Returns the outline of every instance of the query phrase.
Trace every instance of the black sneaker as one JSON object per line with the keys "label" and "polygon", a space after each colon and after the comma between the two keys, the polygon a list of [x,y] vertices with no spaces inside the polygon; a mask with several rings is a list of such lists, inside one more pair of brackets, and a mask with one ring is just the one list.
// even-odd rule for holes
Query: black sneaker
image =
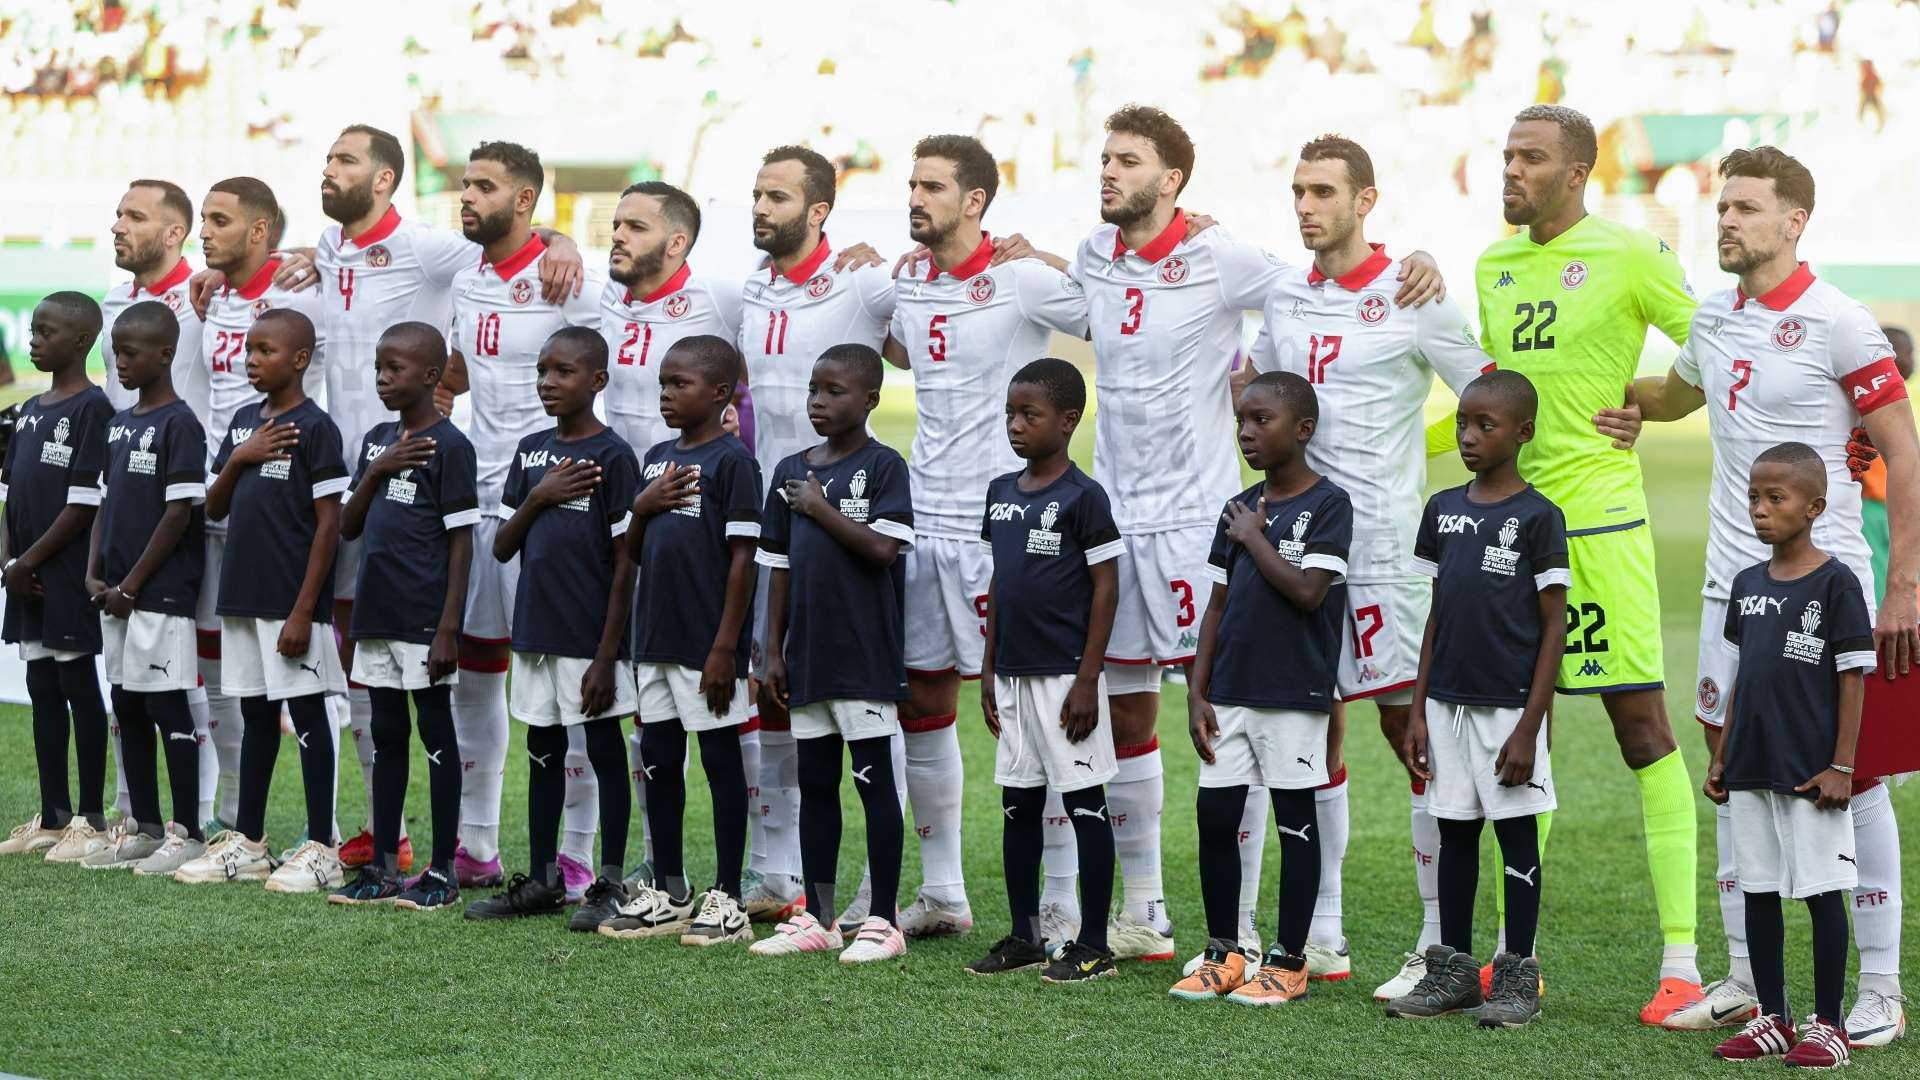
{"label": "black sneaker", "polygon": [[1010,935],[1002,938],[995,944],[987,955],[966,965],[965,971],[977,975],[996,975],[1043,966],[1049,960],[1043,947],[1023,938]]}
{"label": "black sneaker", "polygon": [[592,933],[596,931],[601,923],[617,914],[619,906],[628,899],[627,891],[621,883],[600,876],[587,888],[578,907],[569,918],[568,927],[570,931]]}
{"label": "black sneaker", "polygon": [[394,898],[395,907],[418,911],[431,911],[458,903],[461,896],[459,887],[453,876],[445,874],[435,868],[430,867]]}
{"label": "black sneaker", "polygon": [[390,877],[368,865],[363,865],[354,879],[329,894],[327,899],[330,904],[354,905],[395,901],[402,891],[401,883],[395,877]]}
{"label": "black sneaker", "polygon": [[566,905],[566,895],[563,887],[544,883],[521,873],[516,873],[510,878],[504,891],[469,905],[465,911],[465,918],[473,920],[492,920],[561,913]]}
{"label": "black sneaker", "polygon": [[1391,1018],[1432,1018],[1454,1012],[1479,1008],[1484,1003],[1478,977],[1479,963],[1469,955],[1438,944],[1428,947],[1424,973],[1413,989],[1406,994],[1387,1003],[1386,1015]]}
{"label": "black sneaker", "polygon": [[1114,956],[1110,950],[1099,949],[1073,940],[1066,944],[1056,958],[1042,970],[1041,981],[1056,984],[1082,983],[1117,974]]}
{"label": "black sneaker", "polygon": [[1539,996],[1540,974],[1537,960],[1531,957],[1524,958],[1508,953],[1500,953],[1494,958],[1490,995],[1478,1013],[1478,1025],[1484,1028],[1523,1027],[1540,1014]]}

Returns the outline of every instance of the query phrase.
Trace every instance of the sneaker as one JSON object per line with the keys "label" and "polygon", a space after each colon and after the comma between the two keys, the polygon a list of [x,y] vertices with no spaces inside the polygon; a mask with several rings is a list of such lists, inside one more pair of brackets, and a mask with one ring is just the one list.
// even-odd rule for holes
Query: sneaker
{"label": "sneaker", "polygon": [[339,855],[343,868],[354,869],[368,865],[372,862],[374,846],[373,836],[369,830],[363,828],[358,834],[342,843],[339,850]]}
{"label": "sneaker", "polygon": [[509,881],[505,890],[485,899],[473,902],[465,908],[464,917],[471,920],[495,920],[561,913],[566,905],[564,889],[538,881],[524,874],[515,873]]}
{"label": "sneaker", "polygon": [[415,911],[432,911],[458,903],[460,899],[460,888],[456,881],[431,866],[420,875],[411,881],[393,901],[395,907]]}
{"label": "sneaker", "polygon": [[1711,1051],[1713,1057],[1734,1061],[1747,1061],[1770,1057],[1781,1057],[1794,1047],[1797,1037],[1791,1027],[1779,1017],[1771,1014],[1757,1017],[1750,1021],[1734,1036],[1722,1042]]}
{"label": "sneaker", "polygon": [[1858,993],[1853,1007],[1846,1017],[1844,1027],[1849,1045],[1854,1048],[1885,1047],[1905,1034],[1906,1024],[1903,1007],[1905,998],[1898,994],[1883,994],[1875,990],[1862,988]]}
{"label": "sneaker", "polygon": [[759,956],[776,956],[840,950],[844,943],[843,936],[838,929],[824,926],[810,913],[803,910],[777,925],[774,934],[754,942],[748,949],[751,954]]}
{"label": "sneaker", "polygon": [[307,840],[286,856],[282,864],[271,873],[264,886],[267,891],[291,894],[307,893],[340,888],[344,883],[343,871],[336,849],[319,841]]}
{"label": "sneaker", "polygon": [[1802,1032],[1798,1041],[1784,1056],[1783,1065],[1816,1069],[1831,1069],[1847,1065],[1850,1060],[1849,1040],[1844,1030],[1824,1019],[1814,1018]]}
{"label": "sneaker", "polygon": [[113,844],[97,847],[80,860],[81,867],[89,869],[131,869],[157,851],[164,844],[164,836],[155,837],[134,831],[122,833]]}
{"label": "sneaker", "polygon": [[1210,943],[1200,965],[1193,973],[1182,978],[1168,990],[1169,996],[1192,1001],[1207,1001],[1224,996],[1246,982],[1249,965],[1245,956],[1236,949],[1229,949],[1222,943],[1215,941]]}
{"label": "sneaker", "polygon": [[1675,977],[1662,977],[1654,997],[1639,1011],[1640,1022],[1647,1025],[1660,1025],[1672,1014],[1703,999],[1705,990],[1698,983]]}
{"label": "sneaker", "polygon": [[[1479,980],[1483,999],[1492,996],[1494,966],[1491,961],[1481,967],[1479,973]],[[1545,993],[1544,977],[1542,977],[1538,994],[1544,999]],[[1537,955],[1533,958],[1537,960]]]}
{"label": "sneaker", "polygon": [[750,882],[743,880],[742,904],[751,921],[781,923],[805,910],[805,895],[799,879],[787,874],[755,875],[756,880]]}
{"label": "sneaker", "polygon": [[1078,942],[1067,942],[1057,957],[1042,970],[1041,981],[1051,984],[1070,984],[1083,983],[1118,974],[1113,952]]}
{"label": "sneaker", "polygon": [[[642,887],[652,887],[654,878],[653,865],[651,859],[644,859],[624,877],[622,884],[626,886],[629,896],[636,895]],[[744,871],[743,876],[743,887],[749,884],[749,879],[756,883],[760,875],[751,871]]]}
{"label": "sneaker", "polygon": [[1758,1015],[1759,1003],[1752,993],[1731,979],[1722,979],[1705,986],[1701,1000],[1672,1012],[1660,1024],[1666,1030],[1707,1030],[1727,1026],[1741,1025]]}
{"label": "sneaker", "polygon": [[45,861],[49,863],[77,863],[97,847],[106,843],[108,838],[105,831],[96,829],[82,816],[75,814],[52,846],[46,849]]}
{"label": "sneaker", "polygon": [[[1245,959],[1249,970],[1257,968],[1264,954],[1257,941],[1243,937],[1238,944],[1238,951]],[[1194,974],[1206,960],[1207,952],[1203,947],[1202,952],[1189,959],[1182,967],[1182,977]]]}
{"label": "sneaker", "polygon": [[1305,956],[1285,954],[1276,947],[1268,952],[1256,972],[1241,985],[1226,995],[1226,1000],[1233,1003],[1251,1006],[1272,1006],[1288,1004],[1307,995],[1309,975]]}
{"label": "sneaker", "polygon": [[565,894],[565,903],[570,905],[582,902],[588,889],[596,881],[596,876],[586,864],[565,854],[559,854],[556,860]]}
{"label": "sneaker", "polygon": [[701,899],[700,910],[678,938],[681,945],[701,947],[740,941],[751,942],[755,938],[746,912],[737,900],[719,889],[707,891]]}
{"label": "sneaker", "polygon": [[258,842],[250,840],[237,831],[229,830],[213,837],[200,856],[182,863],[174,873],[174,880],[184,883],[217,883],[237,880],[266,881],[277,865],[264,838]]}
{"label": "sneaker", "polygon": [[899,927],[878,916],[873,916],[866,919],[852,942],[840,954],[840,963],[847,965],[875,962],[901,956],[906,950],[906,938]]}
{"label": "sneaker", "polygon": [[593,933],[607,920],[615,917],[621,905],[629,899],[628,894],[623,884],[599,877],[587,888],[579,905],[568,920],[569,931]]}
{"label": "sneaker", "polygon": [[962,936],[970,931],[974,922],[969,905],[964,899],[956,906],[951,906],[929,899],[923,891],[912,904],[899,912],[899,926],[906,937],[911,939]]}
{"label": "sneaker", "polygon": [[233,823],[225,821],[216,815],[202,823],[202,836],[210,838],[217,837],[221,832],[236,831]]}
{"label": "sneaker", "polygon": [[1076,939],[1081,929],[1081,922],[1077,910],[1070,909],[1068,905],[1057,902],[1044,902],[1040,908],[1040,929],[1043,947],[1050,957],[1057,956],[1067,943]]}
{"label": "sneaker", "polygon": [[1045,948],[1024,938],[1008,935],[999,940],[985,956],[966,965],[965,970],[969,973],[977,975],[996,975],[1045,966],[1049,960]]}
{"label": "sneaker", "polygon": [[610,917],[598,925],[598,933],[611,938],[625,939],[684,934],[689,929],[695,914],[695,896],[675,899],[664,890],[644,887],[620,906]]}
{"label": "sneaker", "polygon": [[1410,992],[1387,1002],[1385,1013],[1390,1018],[1432,1018],[1454,1012],[1479,1008],[1485,1001],[1478,976],[1479,964],[1469,955],[1437,944],[1428,947],[1421,979]]}
{"label": "sneaker", "polygon": [[1373,1000],[1383,1003],[1408,994],[1419,982],[1425,970],[1425,956],[1421,953],[1405,953],[1402,965],[1394,976],[1377,987],[1373,992]]}
{"label": "sneaker", "polygon": [[57,843],[63,830],[43,828],[41,815],[35,814],[26,822],[13,828],[5,841],[0,841],[0,855],[33,854],[42,853]]}
{"label": "sneaker", "polygon": [[460,888],[480,888],[502,885],[505,880],[502,864],[498,854],[488,860],[482,861],[473,858],[463,845],[458,845],[454,857],[454,874]]}
{"label": "sneaker", "polygon": [[869,887],[863,884],[853,899],[839,915],[834,923],[843,935],[857,934],[865,925],[871,913],[871,896]]}
{"label": "sneaker", "polygon": [[1351,959],[1347,940],[1343,937],[1337,947],[1330,946],[1310,941],[1305,945],[1304,954],[1308,979],[1316,981],[1344,981],[1350,979],[1352,972]]}
{"label": "sneaker", "polygon": [[358,868],[355,878],[329,894],[327,898],[329,904],[354,905],[395,901],[403,889],[399,878],[386,876],[369,865],[364,864]]}
{"label": "sneaker", "polygon": [[1175,954],[1171,925],[1165,933],[1136,920],[1129,913],[1123,912],[1112,922],[1109,932],[1109,944],[1116,958],[1133,959],[1152,962],[1173,960]]}
{"label": "sneaker", "polygon": [[1500,953],[1495,956],[1492,994],[1485,1001],[1478,1014],[1478,1025],[1483,1028],[1524,1027],[1540,1014],[1538,985],[1539,979],[1538,960],[1532,957],[1519,957],[1509,953]]}
{"label": "sneaker", "polygon": [[206,854],[206,842],[187,837],[184,829],[177,824],[170,824],[161,845],[153,854],[133,867],[134,874],[144,876],[171,876],[183,865]]}

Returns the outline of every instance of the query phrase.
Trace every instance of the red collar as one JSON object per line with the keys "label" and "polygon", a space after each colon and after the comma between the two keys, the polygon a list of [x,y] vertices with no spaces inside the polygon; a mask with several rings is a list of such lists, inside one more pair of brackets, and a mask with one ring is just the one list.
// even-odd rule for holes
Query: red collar
{"label": "red collar", "polygon": [[[526,243],[506,259],[492,266],[502,281],[509,281],[540,255],[544,252],[546,246],[537,233],[531,235]],[[488,264],[483,253],[481,265],[484,269]]]}
{"label": "red collar", "polygon": [[[1349,291],[1358,291],[1370,284],[1384,271],[1391,261],[1382,244],[1370,244],[1371,253],[1363,262],[1347,273],[1333,279],[1340,287]],[[1307,279],[1309,285],[1319,285],[1328,280],[1315,264],[1309,271]]]}
{"label": "red collar", "polygon": [[929,260],[930,264],[927,281],[932,282],[942,273],[946,273],[957,280],[965,281],[987,269],[994,252],[994,241],[990,235],[984,235],[980,245],[958,266],[950,271],[944,270],[933,260]]}
{"label": "red collar", "polygon": [[769,262],[769,283],[783,276],[796,285],[803,285],[813,277],[831,253],[831,248],[827,235],[823,232],[815,249],[805,260],[783,273]]}
{"label": "red collar", "polygon": [[[159,297],[175,288],[190,278],[192,273],[191,267],[185,259],[181,258],[167,275],[147,290],[150,295]],[[141,287],[136,280],[131,287],[130,296],[137,300],[141,291]]]}
{"label": "red collar", "polygon": [[343,244],[351,244],[357,249],[363,249],[385,239],[392,234],[401,222],[401,217],[395,208],[390,205],[381,219],[359,236],[351,238],[345,237],[343,228]]}
{"label": "red collar", "polygon": [[1732,308],[1739,311],[1749,299],[1753,299],[1764,306],[1775,311],[1783,311],[1797,301],[1804,292],[1813,284],[1815,277],[1806,262],[1802,261],[1788,278],[1762,296],[1749,297],[1736,286],[1736,298]]}
{"label": "red collar", "polygon": [[229,286],[228,292],[237,292],[243,299],[250,301],[257,300],[271,285],[280,265],[278,258],[270,258],[251,278],[237,287]]}
{"label": "red collar", "polygon": [[[1166,229],[1147,244],[1135,250],[1135,254],[1150,263],[1156,263],[1167,257],[1184,238],[1187,230],[1187,221],[1183,210],[1177,209]],[[1123,234],[1116,231],[1113,259],[1116,261],[1128,252]]]}
{"label": "red collar", "polygon": [[[638,301],[644,304],[652,304],[683,289],[690,276],[690,264],[683,263],[681,267],[665,282],[658,288]],[[630,304],[636,302],[630,287],[626,291],[624,302]]]}

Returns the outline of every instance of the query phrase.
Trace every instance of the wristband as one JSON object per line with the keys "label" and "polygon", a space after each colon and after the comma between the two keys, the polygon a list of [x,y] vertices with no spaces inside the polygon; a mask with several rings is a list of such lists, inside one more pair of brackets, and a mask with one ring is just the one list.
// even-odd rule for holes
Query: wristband
{"label": "wristband", "polygon": [[1848,776],[1852,776],[1855,771],[1853,767],[1838,765],[1840,764],[1831,764],[1827,767],[1832,771]]}
{"label": "wristband", "polygon": [[111,591],[117,592],[129,601],[133,601],[137,600],[136,594],[127,590],[122,585],[116,585],[111,587]]}

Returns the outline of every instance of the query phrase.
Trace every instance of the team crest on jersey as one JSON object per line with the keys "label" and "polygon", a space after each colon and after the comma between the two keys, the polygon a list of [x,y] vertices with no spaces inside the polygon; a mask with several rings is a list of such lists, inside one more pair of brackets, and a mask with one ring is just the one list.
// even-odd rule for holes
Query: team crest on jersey
{"label": "team crest on jersey", "polygon": [[365,259],[367,265],[372,268],[385,268],[391,264],[391,253],[385,246],[376,244],[366,250]]}
{"label": "team crest on jersey", "polygon": [[681,292],[674,295],[667,300],[663,309],[668,318],[677,320],[686,315],[690,309],[691,305],[690,300],[685,293]]}
{"label": "team crest on jersey", "polygon": [[1791,351],[1798,348],[1807,338],[1807,326],[1802,318],[1790,315],[1778,321],[1772,329],[1771,338],[1776,347],[1783,351]]}
{"label": "team crest on jersey", "polygon": [[252,302],[250,309],[252,316],[256,319],[262,315],[272,307],[271,302],[264,298]]}
{"label": "team crest on jersey", "polygon": [[1701,712],[1710,714],[1716,712],[1721,700],[1721,692],[1716,681],[1710,677],[1702,677],[1699,681],[1696,694],[1698,708]]}
{"label": "team crest on jersey", "polygon": [[1800,619],[1800,631],[1787,633],[1783,651],[1784,658],[1811,664],[1820,664],[1825,650],[1825,640],[1816,634],[1822,620],[1822,606],[1816,599],[1807,602]]}
{"label": "team crest on jersey", "polygon": [[533,289],[531,281],[523,278],[514,280],[510,289],[510,299],[515,305],[524,306],[530,303],[533,297]]}
{"label": "team crest on jersey", "polygon": [[1356,314],[1361,322],[1368,325],[1378,324],[1386,318],[1390,310],[1389,306],[1384,296],[1378,293],[1371,292],[1362,296],[1357,305]]}
{"label": "team crest on jersey", "polygon": [[868,520],[869,510],[869,500],[865,498],[868,476],[866,470],[862,469],[856,471],[849,483],[849,497],[838,500],[839,509],[842,515],[855,522],[864,523]]}
{"label": "team crest on jersey", "polygon": [[1489,545],[1484,548],[1481,566],[1482,571],[1509,577],[1515,576],[1519,553],[1514,547],[1518,537],[1519,523],[1517,517],[1508,517],[1496,533],[1497,545]]}
{"label": "team crest on jersey", "polygon": [[833,288],[834,280],[831,276],[823,273],[815,276],[806,283],[805,290],[810,297],[817,299],[825,296]]}
{"label": "team crest on jersey", "polygon": [[1588,267],[1582,260],[1572,260],[1564,267],[1561,276],[1561,281],[1563,288],[1570,291],[1577,289],[1584,284],[1588,277]]}
{"label": "team crest on jersey", "polygon": [[159,299],[176,315],[180,313],[185,302],[183,294],[176,290],[165,293]]}
{"label": "team crest on jersey", "polygon": [[1189,265],[1186,259],[1177,255],[1169,257],[1162,262],[1160,275],[1164,283],[1171,285],[1176,285],[1186,280],[1189,272]]}
{"label": "team crest on jersey", "polygon": [[1060,503],[1056,500],[1049,502],[1040,515],[1037,529],[1029,530],[1026,543],[1026,554],[1045,556],[1056,556],[1060,555],[1062,534],[1053,528],[1060,515]]}
{"label": "team crest on jersey", "polygon": [[42,444],[40,459],[42,463],[64,468],[68,466],[71,460],[73,449],[67,442],[71,429],[70,419],[62,416],[56,423],[52,430],[51,441]]}
{"label": "team crest on jersey", "polygon": [[145,430],[138,442],[138,448],[130,451],[128,456],[127,469],[128,474],[151,476],[157,473],[157,455],[151,452],[151,447],[155,437],[155,429],[149,425]]}
{"label": "team crest on jersey", "polygon": [[984,305],[993,298],[995,291],[995,283],[992,277],[982,273],[969,281],[967,288],[967,297],[970,302],[976,305]]}

